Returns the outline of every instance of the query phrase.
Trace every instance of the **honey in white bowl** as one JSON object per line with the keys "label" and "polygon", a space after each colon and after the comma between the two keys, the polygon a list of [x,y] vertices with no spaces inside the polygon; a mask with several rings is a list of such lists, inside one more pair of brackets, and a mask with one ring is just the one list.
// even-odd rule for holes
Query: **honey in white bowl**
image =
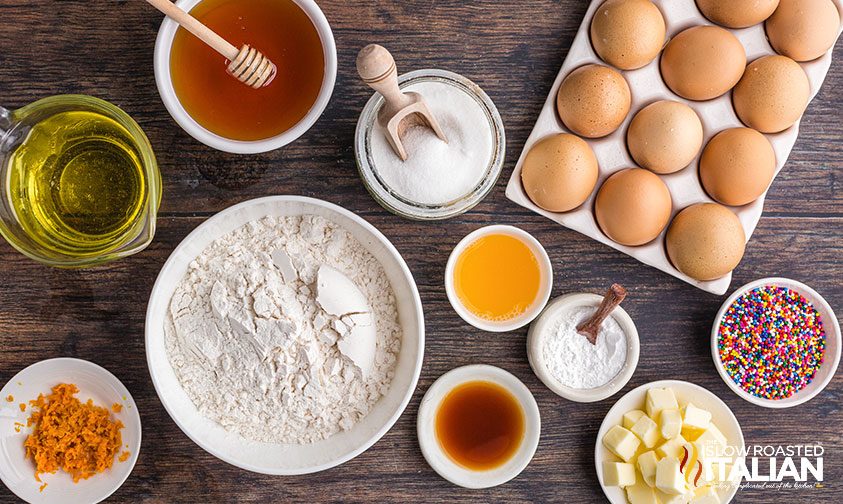
{"label": "honey in white bowl", "polygon": [[317,100],[325,73],[325,61],[322,44],[317,28],[302,8],[292,0],[204,0],[190,10],[191,14],[236,47],[248,44],[263,53],[277,68],[277,73],[269,84],[259,89],[249,88],[226,72],[228,62],[214,50],[182,28],[177,29],[172,45],[170,63],[172,84],[179,101],[189,115],[206,130],[231,140],[252,141],[268,139],[289,130],[305,117]]}

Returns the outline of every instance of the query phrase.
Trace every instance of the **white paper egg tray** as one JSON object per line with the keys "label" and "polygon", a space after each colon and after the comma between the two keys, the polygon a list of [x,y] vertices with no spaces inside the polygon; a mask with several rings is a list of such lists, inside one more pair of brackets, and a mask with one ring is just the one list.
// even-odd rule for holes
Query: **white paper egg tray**
{"label": "white paper egg tray", "polygon": [[[589,34],[590,23],[596,10],[604,0],[592,0],[588,10],[530,136],[527,141],[506,188],[506,196],[514,202],[549,218],[568,228],[579,232],[706,291],[720,295],[726,293],[731,281],[731,273],[714,281],[698,281],[678,271],[669,261],[664,246],[665,229],[656,240],[642,246],[631,247],[618,244],[607,237],[598,226],[592,212],[595,195],[600,186],[609,175],[622,169],[637,166],[629,154],[626,145],[626,134],[629,123],[636,113],[650,103],[665,99],[686,103],[698,113],[704,128],[704,146],[717,133],[725,129],[743,126],[733,109],[730,92],[713,100],[698,102],[687,100],[676,95],[662,81],[659,66],[660,56],[643,68],[621,72],[628,82],[632,96],[630,112],[620,127],[609,136],[598,139],[585,139],[593,149],[599,164],[599,178],[594,190],[585,203],[576,209],[565,213],[549,212],[538,207],[528,198],[521,185],[521,168],[526,154],[535,142],[549,135],[568,131],[557,115],[555,102],[558,89],[565,76],[578,67],[593,63],[610,66],[599,58],[592,47]],[[676,173],[660,176],[671,192],[673,208],[671,218],[680,210],[694,203],[713,201],[701,186],[698,176],[699,153],[691,165]],[[694,0],[654,0],[665,20],[668,39],[690,26],[712,24],[698,10]],[[763,23],[744,29],[731,30],[744,45],[748,63],[762,56],[776,54],[768,43]],[[794,126],[778,134],[766,135],[773,145],[777,158],[776,175],[782,169],[797,138],[799,125],[798,121]],[[819,59],[801,65],[807,74],[811,85],[811,100],[816,95],[824,80],[831,63],[831,50]],[[738,216],[749,240],[762,214],[765,195],[743,207],[730,207]],[[834,0],[839,11],[843,13],[843,0]]]}

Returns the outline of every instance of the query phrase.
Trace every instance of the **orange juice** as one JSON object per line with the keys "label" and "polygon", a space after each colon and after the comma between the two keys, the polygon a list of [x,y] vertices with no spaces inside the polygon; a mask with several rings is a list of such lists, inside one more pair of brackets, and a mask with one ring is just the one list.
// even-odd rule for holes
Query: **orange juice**
{"label": "orange juice", "polygon": [[485,320],[497,322],[510,320],[523,314],[536,300],[541,284],[541,273],[538,259],[529,246],[517,237],[505,234],[491,234],[480,237],[466,247],[456,260],[454,270],[454,285],[457,296],[464,307],[474,315]]}

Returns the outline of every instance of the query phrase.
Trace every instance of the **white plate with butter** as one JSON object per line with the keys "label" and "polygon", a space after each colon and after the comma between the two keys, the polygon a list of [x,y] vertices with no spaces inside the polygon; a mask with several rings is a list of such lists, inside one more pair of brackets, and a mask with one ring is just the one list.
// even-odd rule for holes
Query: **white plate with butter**
{"label": "white plate with butter", "polygon": [[[711,421],[724,436],[729,453],[733,450],[740,452],[745,448],[744,439],[740,425],[729,407],[713,393],[702,387],[688,382],[675,380],[664,380],[653,382],[637,387],[620,398],[609,411],[599,429],[595,445],[595,467],[600,485],[609,502],[613,504],[625,504],[629,502],[624,488],[604,485],[604,462],[621,461],[621,459],[611,452],[603,443],[604,436],[615,426],[622,426],[625,413],[634,410],[645,410],[647,391],[654,388],[669,388],[673,390],[680,409],[691,403],[698,407],[711,413]],[[725,504],[731,501],[737,491],[737,486],[724,484],[717,487],[715,492],[720,503]],[[641,477],[641,473],[636,468],[635,475],[637,481]],[[649,450],[642,445],[638,454]],[[652,500],[653,504],[658,504],[659,500]],[[653,446],[658,447],[662,439]]]}

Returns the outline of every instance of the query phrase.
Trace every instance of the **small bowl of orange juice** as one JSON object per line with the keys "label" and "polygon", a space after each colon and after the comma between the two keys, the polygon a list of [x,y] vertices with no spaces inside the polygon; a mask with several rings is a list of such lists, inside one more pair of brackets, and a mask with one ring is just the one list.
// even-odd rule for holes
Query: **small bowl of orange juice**
{"label": "small bowl of orange juice", "polygon": [[505,225],[492,225],[475,230],[460,241],[451,253],[446,267],[445,278],[446,293],[453,308],[462,319],[478,329],[493,332],[504,332],[520,328],[530,323],[542,310],[549,298],[552,287],[552,267],[546,251],[539,241],[528,233],[516,227]]}
{"label": "small bowl of orange juice", "polygon": [[197,140],[217,150],[240,154],[252,154],[270,151],[287,145],[302,135],[315,123],[327,106],[335,85],[337,66],[336,46],[330,25],[314,0],[178,0],[177,5],[187,11],[236,47],[249,44],[267,56],[276,65],[277,73],[269,84],[259,89],[250,88],[228,74],[226,59],[167,17],[162,22],[155,45],[154,66],[157,87],[165,107],[182,129]]}

